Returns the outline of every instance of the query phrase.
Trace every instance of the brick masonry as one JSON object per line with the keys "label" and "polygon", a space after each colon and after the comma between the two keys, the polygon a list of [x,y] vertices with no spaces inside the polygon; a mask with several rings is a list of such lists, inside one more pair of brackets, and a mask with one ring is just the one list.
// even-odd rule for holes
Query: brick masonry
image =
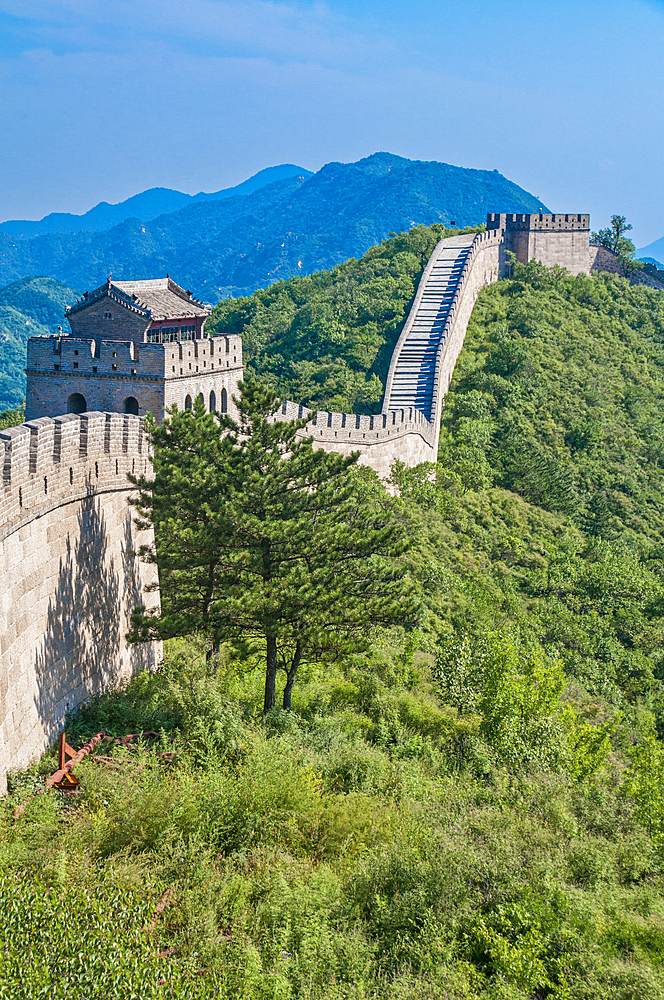
{"label": "brick masonry", "polygon": [[239,336],[220,337],[163,344],[135,343],[128,341],[80,339],[72,336],[30,338],[28,342],[27,368],[26,419],[31,420],[44,416],[57,416],[70,411],[72,393],[83,395],[86,410],[124,412],[129,399],[136,400],[138,415],[153,414],[159,424],[163,418],[164,408],[177,405],[182,411],[190,400],[202,395],[207,409],[211,409],[211,394],[216,410],[220,410],[225,390],[229,414],[235,415],[234,397],[243,371],[242,342]]}
{"label": "brick masonry", "polygon": [[159,643],[129,645],[125,638],[132,609],[142,603],[151,607],[159,596],[145,588],[157,583],[156,567],[141,562],[134,553],[141,544],[151,542],[151,532],[138,532],[127,500],[132,491],[126,473],[149,470],[148,448],[139,416],[92,412],[80,416],[70,415],[42,419],[0,432],[0,451],[3,461],[0,506],[0,782],[3,786],[8,768],[21,767],[40,754],[61,729],[66,712],[97,693],[125,682],[137,670],[155,668],[162,654]]}

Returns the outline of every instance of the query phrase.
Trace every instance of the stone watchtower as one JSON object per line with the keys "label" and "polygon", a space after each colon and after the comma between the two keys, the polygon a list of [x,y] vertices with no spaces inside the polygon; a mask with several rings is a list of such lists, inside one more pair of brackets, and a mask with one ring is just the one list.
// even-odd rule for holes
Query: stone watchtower
{"label": "stone watchtower", "polygon": [[546,267],[560,266],[565,268],[573,275],[589,272],[589,214],[528,214],[488,213],[487,218],[487,230],[503,230],[505,234],[501,258],[501,274],[505,274],[508,262],[504,252],[511,251],[521,263],[526,263],[531,260],[541,261]]}
{"label": "stone watchtower", "polygon": [[209,411],[236,413],[232,400],[243,371],[241,337],[235,336],[208,338],[204,327],[210,310],[168,277],[135,281],[109,281],[93,291],[86,292],[66,313],[72,334],[53,337],[34,337],[28,341],[27,366],[26,420],[90,411],[105,411],[144,415],[150,412],[160,424],[166,408],[176,405],[180,410],[191,409],[197,397]]}

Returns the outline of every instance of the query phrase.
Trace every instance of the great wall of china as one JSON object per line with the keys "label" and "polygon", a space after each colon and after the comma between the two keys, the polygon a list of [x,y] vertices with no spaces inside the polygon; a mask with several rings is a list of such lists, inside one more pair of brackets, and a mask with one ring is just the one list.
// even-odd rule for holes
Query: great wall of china
{"label": "great wall of china", "polygon": [[[24,766],[47,746],[61,728],[66,713],[96,693],[122,682],[138,670],[155,668],[161,654],[157,644],[128,645],[125,637],[132,608],[155,601],[156,567],[139,562],[134,553],[140,543],[128,501],[132,489],[126,473],[147,471],[149,459],[141,416],[117,413],[90,412],[38,418],[0,433],[3,456],[3,486],[0,511],[0,793],[9,768]],[[539,259],[547,266],[562,265],[574,274],[617,269],[609,254],[589,245],[588,215],[503,216],[489,215],[485,232],[448,238],[438,243],[423,273],[412,307],[393,353],[381,414],[371,416],[311,411],[286,400],[275,419],[310,418],[302,433],[313,437],[314,446],[345,453],[360,451],[360,460],[385,477],[396,459],[411,465],[436,459],[442,407],[477,296],[483,288],[505,273],[510,250],[521,260]],[[183,375],[183,349],[190,351],[192,379],[212,377],[196,364],[200,351],[197,342],[170,346],[173,376]],[[224,360],[214,378],[231,376]],[[138,371],[133,368],[117,377],[135,379]],[[130,388],[138,397],[143,387],[135,380]],[[61,361],[53,365],[61,382]],[[241,343],[236,351],[241,365]]]}

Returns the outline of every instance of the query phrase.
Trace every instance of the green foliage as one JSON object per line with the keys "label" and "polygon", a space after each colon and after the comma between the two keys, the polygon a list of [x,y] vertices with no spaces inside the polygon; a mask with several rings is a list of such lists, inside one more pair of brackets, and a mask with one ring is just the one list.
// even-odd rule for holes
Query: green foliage
{"label": "green foliage", "polygon": [[19,425],[25,421],[25,411],[22,406],[20,409],[6,410],[0,413],[0,429],[5,429]]}
{"label": "green foliage", "polygon": [[390,359],[424,267],[437,242],[452,232],[442,225],[414,226],[409,232],[393,234],[358,260],[351,259],[329,271],[279,282],[249,297],[223,300],[216,306],[206,327],[213,333],[242,335],[245,355],[251,370],[273,385],[281,395],[308,406],[335,411],[363,413],[379,412]]}
{"label": "green foliage", "polygon": [[[484,469],[484,485],[494,482],[549,510],[569,514],[580,528],[596,536],[657,543],[662,539],[661,499],[664,495],[659,435],[663,417],[662,340],[664,333],[664,301],[660,293],[607,274],[575,277],[533,264],[515,266],[513,280],[500,282],[484,291],[476,307],[444,411],[441,459],[447,467],[460,471],[461,457],[470,455],[473,469]],[[465,480],[472,489],[481,485],[468,473]]]}
{"label": "green foliage", "polygon": [[664,746],[654,733],[648,733],[629,752],[629,767],[626,773],[625,789],[633,797],[636,803],[638,817],[647,829],[649,835],[660,850],[664,850]]}
{"label": "green foliage", "polygon": [[[43,996],[174,998],[409,998],[452,996],[468,1000],[592,997],[662,996],[664,889],[656,808],[662,766],[649,760],[645,740],[601,769],[567,777],[547,754],[532,753],[534,725],[560,717],[560,674],[497,632],[475,647],[492,692],[479,695],[489,714],[460,718],[441,701],[437,677],[422,653],[405,663],[399,647],[387,646],[304,671],[291,713],[276,712],[258,725],[252,711],[262,683],[259,669],[231,650],[212,671],[198,642],[167,643],[165,666],[157,673],[134,678],[126,691],[108,693],[67,723],[78,740],[110,723],[142,728],[159,717],[165,729],[162,747],[112,750],[77,767],[82,792],[66,801],[56,791],[35,796],[36,772],[14,776],[12,793],[0,811],[0,996],[30,1000]],[[499,726],[498,704],[523,711],[527,723],[508,727],[528,756],[505,767],[505,728]],[[157,756],[167,745],[176,758],[170,763]],[[541,681],[533,690],[521,682],[526,675]],[[12,810],[23,800],[26,810],[14,820]],[[52,757],[39,766],[51,771]]]}
{"label": "green foliage", "polygon": [[394,559],[405,551],[404,523],[374,474],[354,468],[358,453],[346,458],[313,447],[312,440],[297,435],[307,421],[273,421],[280,400],[271,390],[249,381],[241,385],[239,422],[206,411],[198,402],[193,413],[175,411],[162,427],[150,429],[154,448],[154,475],[131,480],[140,487],[136,506],[155,528],[157,546],[142,553],[160,569],[161,605],[157,611],[136,610],[133,638],[141,642],[147,635],[164,638],[202,633],[210,639],[212,655],[227,639],[260,640],[266,649],[265,712],[274,708],[277,670],[285,671],[284,708],[289,708],[292,687],[303,659],[323,659],[365,645],[373,627],[406,621],[415,615],[400,573],[395,572]]}
{"label": "green foliage", "polygon": [[633,229],[632,225],[628,224],[624,216],[612,215],[610,227],[591,233],[591,239],[594,244],[603,246],[615,253],[625,268],[625,274],[644,268],[642,262],[634,259],[635,249],[634,243],[623,234]]}
{"label": "green foliage", "polygon": [[[25,371],[26,343],[29,337],[57,334],[57,327],[63,325],[65,306],[76,300],[78,294],[57,280],[41,277],[28,277],[16,281],[0,290],[0,410],[18,410],[22,406],[26,388]],[[14,422],[22,423],[22,418]]]}

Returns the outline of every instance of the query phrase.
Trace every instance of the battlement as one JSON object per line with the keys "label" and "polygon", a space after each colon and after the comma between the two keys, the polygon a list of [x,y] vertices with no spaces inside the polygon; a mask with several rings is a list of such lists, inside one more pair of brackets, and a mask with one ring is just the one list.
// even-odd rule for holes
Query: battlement
{"label": "battlement", "polygon": [[52,418],[44,417],[0,432],[0,457],[2,461],[2,490],[0,494],[0,533],[25,519],[34,517],[37,510],[85,494],[128,488],[127,473],[146,473],[149,469],[148,446],[142,418],[129,414],[90,412],[78,415],[68,414]]}
{"label": "battlement", "polygon": [[361,415],[323,411],[312,411],[302,405],[285,400],[273,417],[277,421],[306,419],[308,423],[297,433],[302,437],[312,437],[314,447],[348,456],[353,452],[360,452],[359,464],[369,465],[384,478],[389,477],[392,464],[399,459],[409,466],[433,459],[433,449],[436,438],[436,429],[416,407],[408,407],[374,415]]}
{"label": "battlement", "polygon": [[533,214],[487,213],[487,230],[503,229],[508,232],[515,231],[564,231],[569,230],[590,231],[589,215],[579,214],[551,214],[545,213]]}
{"label": "battlement", "polygon": [[137,670],[156,667],[161,655],[160,643],[127,644],[132,609],[141,603],[154,607],[158,600],[156,566],[142,562],[135,553],[153,538],[151,530],[142,532],[127,501],[134,491],[127,473],[150,474],[149,445],[140,416],[93,412],[35,420],[0,432],[1,489],[0,496],[0,793],[8,768],[23,767],[40,753],[61,729],[67,712],[91,697],[127,681]]}
{"label": "battlement", "polygon": [[27,371],[67,372],[112,377],[130,376],[172,378],[185,373],[173,369],[173,363],[177,367],[186,363],[186,371],[199,370],[201,363],[212,370],[242,365],[242,339],[238,336],[233,336],[159,344],[147,343],[138,344],[132,341],[84,339],[71,336],[29,338],[27,350]]}
{"label": "battlement", "polygon": [[53,417],[67,412],[116,411],[143,416],[150,411],[160,424],[165,408],[176,405],[181,409],[188,408],[196,397],[202,397],[207,408],[223,407],[224,399],[229,413],[243,366],[242,339],[236,335],[163,343],[140,343],[130,340],[81,338],[70,336],[32,338],[28,341],[26,415],[29,420],[45,416]]}

